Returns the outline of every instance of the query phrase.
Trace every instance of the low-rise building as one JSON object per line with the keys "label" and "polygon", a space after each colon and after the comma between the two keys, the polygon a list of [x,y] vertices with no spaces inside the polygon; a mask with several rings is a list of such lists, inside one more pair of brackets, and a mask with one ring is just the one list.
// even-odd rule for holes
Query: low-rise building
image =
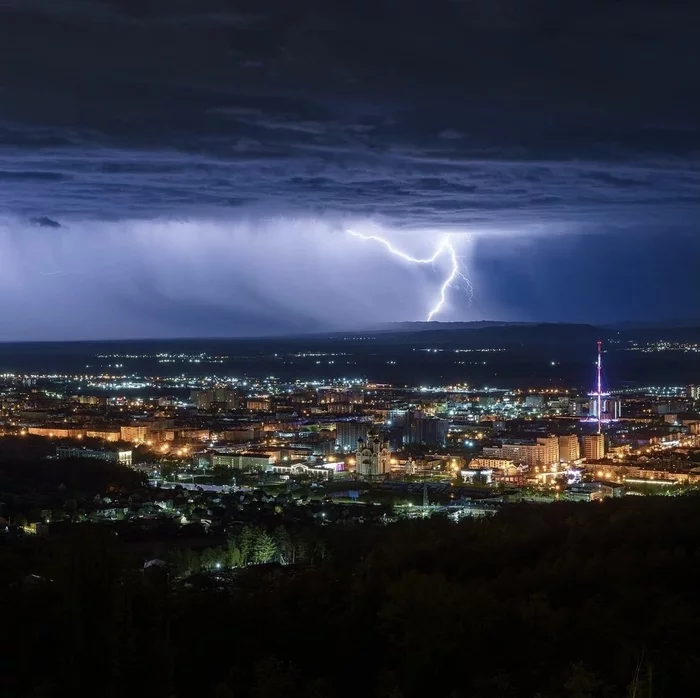
{"label": "low-rise building", "polygon": [[572,501],[598,501],[610,497],[621,497],[624,493],[624,487],[617,483],[611,483],[598,481],[592,482],[584,482],[571,485],[565,490],[564,495],[567,500]]}
{"label": "low-rise building", "polygon": [[56,452],[59,459],[78,458],[85,458],[98,459],[112,462],[127,466],[132,466],[132,450],[124,450],[92,449],[69,447],[57,447]]}
{"label": "low-rise building", "polygon": [[470,461],[467,467],[473,470],[482,470],[486,469],[495,470],[509,470],[516,467],[514,461],[510,459],[486,457],[476,457]]}
{"label": "low-rise building", "polygon": [[284,476],[293,477],[302,477],[304,476],[322,480],[327,480],[331,478],[335,472],[335,464],[321,465],[310,465],[304,462],[278,462],[271,464],[266,471],[274,473]]}
{"label": "low-rise building", "polygon": [[149,429],[147,426],[137,425],[120,426],[120,436],[122,441],[134,443],[143,443],[147,441],[149,433]]}
{"label": "low-rise building", "polygon": [[266,471],[270,465],[274,464],[274,458],[266,453],[217,453],[211,454],[211,463],[213,467],[225,467],[239,470],[250,471]]}

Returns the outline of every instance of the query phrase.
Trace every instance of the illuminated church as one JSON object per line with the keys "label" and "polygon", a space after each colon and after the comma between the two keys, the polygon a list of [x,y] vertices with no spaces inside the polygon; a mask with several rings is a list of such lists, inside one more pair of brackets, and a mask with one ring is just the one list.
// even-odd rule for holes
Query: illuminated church
{"label": "illuminated church", "polygon": [[358,438],[356,454],[357,474],[360,479],[380,479],[390,472],[390,459],[391,455],[388,440],[382,440],[376,432],[372,431],[368,434],[366,442],[363,438]]}

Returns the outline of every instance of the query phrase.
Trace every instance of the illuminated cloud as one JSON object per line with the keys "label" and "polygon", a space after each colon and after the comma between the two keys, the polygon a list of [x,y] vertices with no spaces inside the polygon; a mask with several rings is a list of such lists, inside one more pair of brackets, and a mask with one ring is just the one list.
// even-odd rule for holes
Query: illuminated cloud
{"label": "illuminated cloud", "polygon": [[[346,235],[344,228],[324,220],[276,218],[233,222],[220,220],[174,221],[161,220],[75,223],[49,230],[7,220],[0,228],[0,293],[15,300],[0,307],[0,322],[29,338],[57,338],[64,333],[85,338],[120,336],[163,336],[280,334],[374,326],[391,320],[411,320],[429,313],[450,262],[447,257],[428,268],[416,269]],[[421,249],[430,238],[403,234],[401,243]],[[397,236],[370,223],[358,223],[360,229]]]}
{"label": "illuminated cloud", "polygon": [[[607,319],[693,313],[688,300],[700,293],[687,261],[699,257],[696,222],[700,217],[700,101],[696,3],[637,3],[632,17],[618,4],[570,3],[562,14],[559,2],[440,2],[415,5],[397,15],[395,4],[289,3],[272,0],[239,3],[234,14],[217,0],[157,3],[144,10],[138,3],[5,0],[0,9],[0,286],[11,300],[0,311],[7,337],[211,335],[312,331],[427,316],[450,264],[410,266],[381,249],[348,240],[344,230],[381,231],[411,256],[431,255],[443,235],[470,235],[464,260],[476,289],[473,305],[464,287],[448,294],[442,319]],[[658,264],[667,258],[676,273],[651,295]],[[672,36],[658,28],[673,25]]]}

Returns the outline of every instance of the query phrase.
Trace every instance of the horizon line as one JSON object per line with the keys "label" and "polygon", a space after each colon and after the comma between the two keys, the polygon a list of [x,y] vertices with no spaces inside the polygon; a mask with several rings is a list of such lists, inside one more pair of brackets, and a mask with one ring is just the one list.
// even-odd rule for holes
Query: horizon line
{"label": "horizon line", "polygon": [[454,326],[483,325],[533,327],[547,325],[576,326],[598,329],[614,330],[627,326],[627,329],[683,329],[700,328],[700,319],[677,320],[656,320],[638,321],[630,320],[600,323],[582,322],[524,320],[520,321],[510,320],[436,321],[417,320],[395,321],[371,327],[336,329],[321,331],[278,334],[259,334],[204,336],[129,337],[42,339],[16,339],[0,340],[0,346],[30,344],[110,343],[123,342],[132,342],[223,341],[270,340],[329,337],[350,332],[365,334],[376,332],[390,332],[399,326],[429,326],[425,329],[449,329]]}

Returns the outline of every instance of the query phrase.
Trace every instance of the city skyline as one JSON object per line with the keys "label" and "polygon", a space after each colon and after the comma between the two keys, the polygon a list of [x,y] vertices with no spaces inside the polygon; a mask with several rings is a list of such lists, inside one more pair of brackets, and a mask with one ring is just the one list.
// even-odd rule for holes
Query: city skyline
{"label": "city skyline", "polygon": [[697,583],[700,495],[700,2],[688,0],[0,0],[0,571],[5,695],[32,698],[105,693],[110,698],[421,698],[544,698],[666,698],[698,694]]}

